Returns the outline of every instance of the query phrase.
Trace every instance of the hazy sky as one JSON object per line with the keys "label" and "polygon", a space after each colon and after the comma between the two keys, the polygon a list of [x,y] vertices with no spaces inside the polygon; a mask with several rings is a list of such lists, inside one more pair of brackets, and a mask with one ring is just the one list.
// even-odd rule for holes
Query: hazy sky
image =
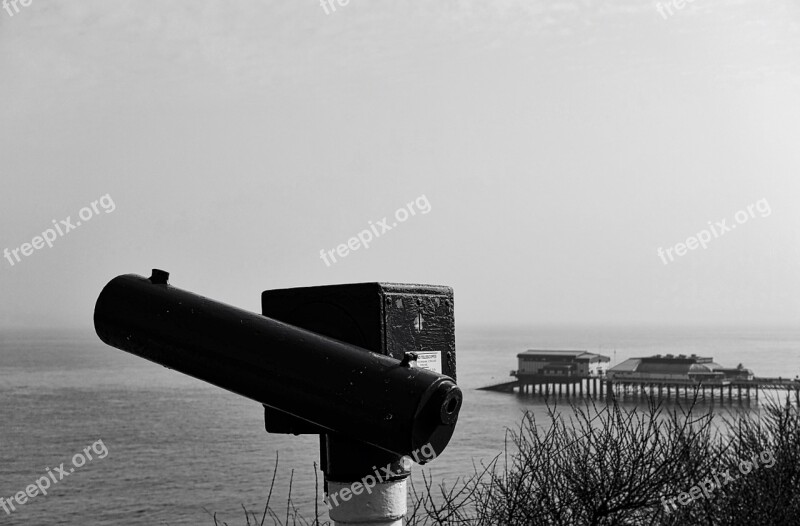
{"label": "hazy sky", "polygon": [[[20,260],[0,259],[0,327],[90,327],[95,299],[105,283],[117,274],[170,270],[171,284],[257,311],[260,291],[271,288],[366,281],[421,282],[453,286],[458,323],[798,323],[800,308],[800,4],[795,0],[696,0],[664,19],[653,1],[441,1],[353,0],[327,15],[316,0],[278,2],[37,0],[12,16],[0,10],[0,249],[17,249],[51,227],[108,194],[114,212],[83,213],[91,219]],[[319,256],[386,217],[423,195],[431,206],[328,267]],[[768,203],[735,229],[679,257],[673,247],[693,235],[757,202]],[[672,249],[673,261],[664,264],[657,248]]]}

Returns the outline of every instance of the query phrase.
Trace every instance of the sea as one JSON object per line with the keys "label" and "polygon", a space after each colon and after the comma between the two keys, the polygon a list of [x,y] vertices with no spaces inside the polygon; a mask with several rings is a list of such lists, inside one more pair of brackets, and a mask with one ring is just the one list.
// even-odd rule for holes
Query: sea
{"label": "sea", "polygon": [[[310,520],[318,507],[323,514],[317,437],[266,434],[261,405],[105,345],[90,329],[47,332],[8,331],[0,333],[0,496],[7,499],[52,473],[55,478],[46,495],[38,494],[9,514],[0,507],[0,525],[191,525],[246,524],[244,508],[261,518],[274,474],[275,482],[270,501],[284,521],[287,505]],[[509,380],[509,371],[516,368],[516,354],[528,349],[582,349],[610,356],[612,365],[632,357],[671,353],[712,356],[718,364],[734,367],[741,363],[759,376],[793,378],[800,374],[800,327],[610,327],[594,326],[457,327],[458,382],[464,392],[464,402],[456,432],[446,451],[430,465],[414,467],[414,484],[421,484],[423,473],[437,483],[453,484],[502,452],[508,431],[518,428],[526,411],[532,412],[541,426],[547,423],[547,405],[538,397],[477,390],[484,386]],[[72,466],[76,454],[87,460],[61,480],[56,468]],[[754,403],[748,410],[757,418],[762,408]]]}

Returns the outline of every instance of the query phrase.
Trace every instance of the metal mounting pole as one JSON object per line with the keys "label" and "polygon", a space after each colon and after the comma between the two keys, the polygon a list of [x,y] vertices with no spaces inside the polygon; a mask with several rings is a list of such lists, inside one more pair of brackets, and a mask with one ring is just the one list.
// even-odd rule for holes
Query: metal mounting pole
{"label": "metal mounting pole", "polygon": [[[363,526],[402,526],[407,510],[407,477],[401,480],[379,483],[370,492],[360,491],[358,495],[353,494],[351,498],[332,508],[329,514],[336,526],[358,525]],[[348,484],[328,481],[329,494],[341,494],[352,489],[352,484]]]}

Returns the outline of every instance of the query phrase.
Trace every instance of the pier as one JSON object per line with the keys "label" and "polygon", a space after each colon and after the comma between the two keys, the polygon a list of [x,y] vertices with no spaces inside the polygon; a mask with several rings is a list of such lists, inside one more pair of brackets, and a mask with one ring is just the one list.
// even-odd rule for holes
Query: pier
{"label": "pier", "polygon": [[766,391],[783,391],[794,396],[800,396],[800,381],[775,378],[754,378],[750,380],[737,380],[717,384],[709,383],[679,382],[671,379],[639,381],[628,380],[617,381],[602,377],[589,377],[565,379],[542,375],[534,376],[523,376],[515,380],[480,388],[479,390],[512,393],[542,397],[600,398],[613,396],[619,400],[630,400],[652,398],[668,401],[692,400],[696,392],[698,400],[714,402],[734,401],[743,402],[758,401],[760,394]]}
{"label": "pier", "polygon": [[520,375],[517,380],[502,383],[480,388],[480,390],[536,395],[547,397],[554,396],[601,397],[608,392],[608,380],[602,377],[574,377],[566,379],[548,375]]}
{"label": "pier", "polygon": [[752,371],[740,365],[736,368],[725,368],[713,362],[712,358],[693,355],[657,355],[649,357],[630,359],[608,369],[608,357],[584,351],[553,351],[531,350],[518,355],[520,369],[509,372],[514,380],[484,387],[479,390],[513,393],[548,398],[554,397],[585,398],[615,398],[619,400],[633,400],[651,398],[667,401],[689,401],[697,397],[699,401],[748,403],[759,400],[765,391],[785,391],[793,400],[800,396],[800,381],[781,378],[754,377]]}

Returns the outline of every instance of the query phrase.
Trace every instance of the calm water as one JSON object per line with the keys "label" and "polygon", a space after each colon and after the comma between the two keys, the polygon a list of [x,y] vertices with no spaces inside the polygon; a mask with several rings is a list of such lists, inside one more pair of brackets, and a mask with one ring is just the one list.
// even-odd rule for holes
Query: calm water
{"label": "calm water", "polygon": [[[294,469],[293,502],[313,514],[316,438],[265,434],[262,406],[103,345],[91,331],[47,334],[5,333],[0,336],[0,494],[8,498],[63,462],[70,466],[72,456],[100,439],[110,452],[106,458],[93,460],[51,488],[48,496],[37,496],[9,517],[0,509],[0,524],[177,525],[214,524],[204,507],[231,524],[244,524],[241,504],[255,511],[261,510],[278,451],[280,455],[279,482],[273,503],[285,502],[289,476]],[[473,461],[489,460],[502,449],[505,427],[516,427],[525,408],[544,416],[540,402],[512,395],[475,391],[477,387],[506,380],[509,370],[516,368],[515,354],[528,348],[581,348],[611,356],[613,364],[634,356],[671,352],[714,356],[717,362],[732,366],[742,363],[758,375],[792,377],[800,373],[800,329],[665,329],[576,327],[515,329],[458,328],[459,383],[465,391],[465,402],[456,434],[445,454],[429,466],[435,477],[449,480],[472,471]]]}

